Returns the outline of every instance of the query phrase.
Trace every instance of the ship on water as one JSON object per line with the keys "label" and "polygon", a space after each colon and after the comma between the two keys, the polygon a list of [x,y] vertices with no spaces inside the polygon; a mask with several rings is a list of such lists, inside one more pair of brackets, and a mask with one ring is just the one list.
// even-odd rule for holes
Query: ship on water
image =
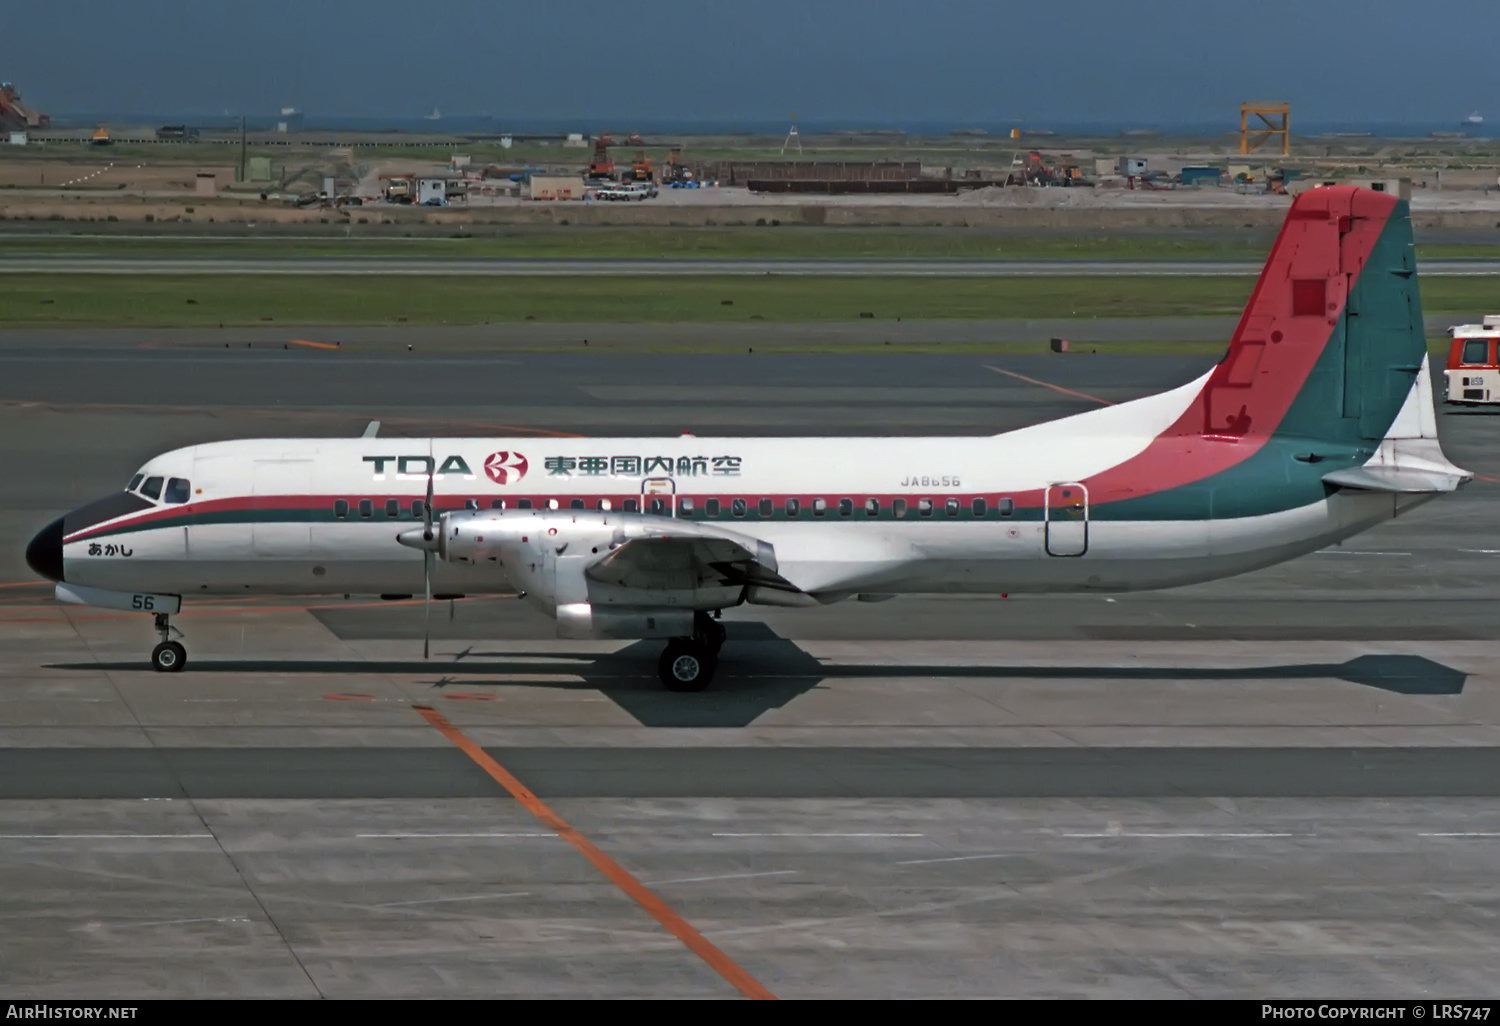
{"label": "ship on water", "polygon": [[1470,113],[1461,123],[1465,125],[1481,125],[1485,121],[1478,109]]}

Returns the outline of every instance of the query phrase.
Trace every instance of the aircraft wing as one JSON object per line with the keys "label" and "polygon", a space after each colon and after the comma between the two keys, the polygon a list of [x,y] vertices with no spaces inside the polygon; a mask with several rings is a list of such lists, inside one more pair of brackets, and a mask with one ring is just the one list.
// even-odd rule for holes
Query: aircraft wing
{"label": "aircraft wing", "polygon": [[586,569],[586,578],[601,583],[642,590],[677,590],[709,585],[762,587],[797,592],[797,588],[778,574],[774,548],[766,542],[697,524],[670,521],[652,528],[648,536],[629,539]]}

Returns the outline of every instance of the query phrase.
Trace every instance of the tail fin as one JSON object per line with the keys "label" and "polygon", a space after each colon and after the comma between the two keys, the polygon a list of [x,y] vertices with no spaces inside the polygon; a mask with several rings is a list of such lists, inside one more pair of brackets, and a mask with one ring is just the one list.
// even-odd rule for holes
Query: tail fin
{"label": "tail fin", "polygon": [[1287,436],[1357,447],[1376,445],[1386,437],[1423,370],[1426,352],[1408,204],[1389,195],[1352,187],[1321,187],[1297,196],[1236,330],[1225,360],[1210,377],[1201,398],[1203,435],[1218,438]]}

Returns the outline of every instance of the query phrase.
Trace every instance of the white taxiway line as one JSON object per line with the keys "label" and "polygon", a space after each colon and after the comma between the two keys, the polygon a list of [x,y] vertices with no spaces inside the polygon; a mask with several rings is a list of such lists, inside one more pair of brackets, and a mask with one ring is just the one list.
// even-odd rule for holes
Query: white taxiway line
{"label": "white taxiway line", "polygon": [[1288,838],[1298,836],[1294,833],[1252,832],[1137,832],[1121,831],[1114,832],[1065,833],[1058,836],[1072,839],[1117,838],[1170,839],[1187,838],[1232,839]]}
{"label": "white taxiway line", "polygon": [[215,835],[208,833],[197,833],[193,834],[26,834],[0,835],[0,840],[60,839],[64,840],[83,839],[93,840],[98,839],[123,840],[146,839],[212,839]]}
{"label": "white taxiway line", "polygon": [[1500,832],[1426,832],[1417,834],[1419,837],[1440,838],[1500,838]]}
{"label": "white taxiway line", "polygon": [[659,886],[700,882],[768,877],[791,875],[798,875],[801,871],[793,870],[782,870],[780,871],[770,871],[681,878],[657,881],[652,881],[652,886]]}
{"label": "white taxiway line", "polygon": [[920,838],[926,835],[921,833],[863,832],[716,832],[711,836],[729,838],[782,837],[813,838]]}
{"label": "white taxiway line", "polygon": [[558,835],[552,833],[375,833],[371,834],[355,834],[357,839],[457,839],[480,838],[554,838]]}
{"label": "white taxiway line", "polygon": [[372,907],[381,908],[388,908],[431,904],[499,899],[525,896],[529,896],[532,892],[505,892],[490,894],[394,902],[378,904]]}
{"label": "white taxiway line", "polygon": [[916,865],[960,862],[982,860],[988,860],[1011,857],[1016,857],[1016,853],[1001,853],[997,854],[989,854],[914,860],[898,861],[895,865]]}

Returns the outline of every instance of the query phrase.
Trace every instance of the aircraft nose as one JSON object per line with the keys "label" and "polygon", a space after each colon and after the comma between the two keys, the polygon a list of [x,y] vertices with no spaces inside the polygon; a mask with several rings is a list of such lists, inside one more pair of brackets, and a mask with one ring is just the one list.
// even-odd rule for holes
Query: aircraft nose
{"label": "aircraft nose", "polygon": [[41,530],[29,543],[25,552],[25,558],[28,565],[38,575],[56,582],[64,581],[63,547],[64,518],[58,518]]}

